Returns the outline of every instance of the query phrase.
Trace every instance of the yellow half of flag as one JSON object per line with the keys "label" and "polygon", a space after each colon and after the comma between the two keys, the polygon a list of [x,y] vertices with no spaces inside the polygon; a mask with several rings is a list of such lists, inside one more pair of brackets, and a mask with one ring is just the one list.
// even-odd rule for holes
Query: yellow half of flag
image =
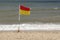
{"label": "yellow half of flag", "polygon": [[19,12],[21,16],[22,15],[30,15],[30,11],[21,10],[21,8]]}

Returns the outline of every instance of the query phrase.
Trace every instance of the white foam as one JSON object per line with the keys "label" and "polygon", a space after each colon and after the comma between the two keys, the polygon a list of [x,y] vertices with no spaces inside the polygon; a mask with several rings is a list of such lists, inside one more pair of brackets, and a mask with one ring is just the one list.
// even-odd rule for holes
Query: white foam
{"label": "white foam", "polygon": [[0,25],[0,31],[11,31],[9,30],[14,31],[19,29],[17,28],[21,25],[18,24],[6,25],[5,24],[3,25],[4,24]]}
{"label": "white foam", "polygon": [[60,8],[57,7],[52,9],[56,9],[56,10]]}
{"label": "white foam", "polygon": [[20,30],[60,30],[60,24],[20,24]]}
{"label": "white foam", "polygon": [[5,25],[1,24],[0,25],[0,31],[13,31],[18,30],[18,26],[19,28],[19,30],[60,30],[60,24],[51,24],[53,23],[47,24],[49,23],[45,24],[41,24],[43,23],[38,24],[28,23],[24,23],[20,24],[13,24],[9,25],[3,24]]}

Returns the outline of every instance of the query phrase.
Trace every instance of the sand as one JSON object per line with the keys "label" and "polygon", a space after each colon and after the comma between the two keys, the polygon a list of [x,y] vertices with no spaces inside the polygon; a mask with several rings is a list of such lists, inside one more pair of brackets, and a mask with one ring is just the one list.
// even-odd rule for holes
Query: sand
{"label": "sand", "polygon": [[51,32],[45,31],[47,32],[43,31],[36,31],[38,32],[34,31],[30,32],[32,31],[28,32],[30,31],[25,32],[27,31],[21,31],[19,32],[0,32],[0,40],[60,40],[60,31],[49,31]]}

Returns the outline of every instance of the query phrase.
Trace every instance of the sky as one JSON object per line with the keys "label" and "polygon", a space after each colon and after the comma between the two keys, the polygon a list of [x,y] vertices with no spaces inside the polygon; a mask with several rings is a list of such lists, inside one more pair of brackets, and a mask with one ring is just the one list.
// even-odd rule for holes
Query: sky
{"label": "sky", "polygon": [[26,0],[29,1],[60,1],[60,0]]}
{"label": "sky", "polygon": [[60,0],[0,0],[1,1],[60,1]]}

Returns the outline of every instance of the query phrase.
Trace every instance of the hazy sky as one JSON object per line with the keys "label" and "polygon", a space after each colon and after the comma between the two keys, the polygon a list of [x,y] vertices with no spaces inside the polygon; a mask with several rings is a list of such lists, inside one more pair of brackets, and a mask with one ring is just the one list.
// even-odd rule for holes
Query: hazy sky
{"label": "hazy sky", "polygon": [[60,0],[20,0],[23,1],[60,1]]}
{"label": "hazy sky", "polygon": [[1,1],[60,1],[60,0],[0,0]]}
{"label": "hazy sky", "polygon": [[60,0],[28,0],[31,1],[60,1]]}

